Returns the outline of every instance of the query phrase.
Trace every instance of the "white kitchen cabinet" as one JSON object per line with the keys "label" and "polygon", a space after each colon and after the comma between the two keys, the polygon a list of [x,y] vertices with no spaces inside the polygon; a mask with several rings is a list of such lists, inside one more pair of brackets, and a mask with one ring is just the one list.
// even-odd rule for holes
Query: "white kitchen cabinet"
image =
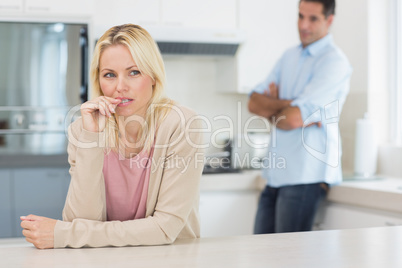
{"label": "white kitchen cabinet", "polygon": [[27,14],[48,15],[68,15],[81,16],[88,15],[92,14],[94,4],[93,0],[73,0],[65,1],[57,0],[59,1],[51,0],[25,0],[25,11]]}
{"label": "white kitchen cabinet", "polygon": [[201,237],[227,236],[244,235],[248,235],[253,234],[254,223],[260,191],[252,190],[244,191],[240,190],[238,191],[201,191],[200,198],[200,211]]}
{"label": "white kitchen cabinet", "polygon": [[108,0],[97,0],[94,9],[94,23],[96,36],[100,36],[105,31],[113,26],[128,23],[138,24],[144,27],[156,27],[199,28],[203,29],[214,28],[224,29],[226,28],[235,29],[237,24],[237,18],[236,14],[237,10],[236,1],[230,0],[207,0],[203,1],[189,0],[115,0],[112,6]]}
{"label": "white kitchen cabinet", "polygon": [[[221,76],[222,83],[218,87],[219,92],[227,92],[248,93],[259,83],[264,80],[271,71],[277,61],[286,49],[299,44],[297,25],[299,0],[275,1],[247,0],[239,0],[238,14],[238,25],[240,30],[244,31],[246,41],[240,47],[237,53],[236,64],[232,63],[228,60],[224,59],[220,61],[220,69],[227,68],[227,76]],[[234,81],[230,81],[228,76],[230,77]]]}
{"label": "white kitchen cabinet", "polygon": [[160,21],[160,0],[114,0],[112,5],[109,0],[97,0],[94,9],[94,15],[93,20],[95,28],[95,34],[97,38],[112,26],[130,23],[138,24],[145,27],[158,25]]}
{"label": "white kitchen cabinet", "polygon": [[0,3],[0,14],[7,14],[14,15],[22,13],[24,9],[24,4],[23,0],[1,0]]}
{"label": "white kitchen cabinet", "polygon": [[15,236],[22,236],[21,231],[19,216],[25,216],[31,214],[48,217],[56,219],[62,219],[62,211],[67,193],[69,179],[68,168],[27,168],[25,169],[17,169],[13,171],[13,193],[14,191],[13,201],[15,205],[15,217],[13,224],[17,227]]}
{"label": "white kitchen cabinet", "polygon": [[161,24],[165,26],[196,28],[224,28],[235,29],[237,25],[236,23],[237,1],[231,0],[206,0],[202,1],[192,0],[161,0]]}
{"label": "white kitchen cabinet", "polygon": [[9,169],[0,170],[0,227],[0,238],[11,237],[13,232],[12,222],[13,224],[12,218],[14,214],[12,210],[11,195],[11,172]]}
{"label": "white kitchen cabinet", "polygon": [[361,228],[373,227],[388,226],[402,225],[402,214],[390,212],[374,209],[356,206],[325,201],[318,211],[315,223],[315,229],[324,230],[340,229]]}
{"label": "white kitchen cabinet", "polygon": [[0,0],[0,13],[4,15],[27,16],[57,16],[61,15],[72,16],[88,16],[92,14],[94,4],[94,0],[71,0],[67,1],[55,0]]}

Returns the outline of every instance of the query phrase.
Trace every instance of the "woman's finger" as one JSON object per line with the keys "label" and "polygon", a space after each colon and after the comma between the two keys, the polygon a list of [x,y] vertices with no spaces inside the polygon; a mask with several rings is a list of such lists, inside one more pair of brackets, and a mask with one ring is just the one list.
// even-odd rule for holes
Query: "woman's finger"
{"label": "woman's finger", "polygon": [[23,215],[22,218],[23,216],[26,220],[32,220],[30,221],[34,220],[33,221],[37,220],[41,220],[45,217],[35,215],[33,214],[29,214],[29,215],[24,217]]}
{"label": "woman's finger", "polygon": [[26,229],[30,228],[29,227],[26,221],[22,221],[20,224],[21,228]]}
{"label": "woman's finger", "polygon": [[112,102],[116,100],[117,99],[113,99],[108,97],[104,97],[104,99],[100,100],[102,101],[100,102],[105,104],[105,109],[107,112],[108,116],[111,116],[111,114],[115,113],[115,108],[117,105],[122,100],[118,100],[118,98],[116,103]]}
{"label": "woman's finger", "polygon": [[81,105],[81,111],[89,113],[91,113],[97,110],[99,110],[99,104],[94,102],[90,102],[88,101]]}
{"label": "woman's finger", "polygon": [[111,117],[111,114],[115,113],[115,109],[116,107],[121,101],[120,99],[116,99],[104,96],[103,95],[102,100],[106,105],[108,112],[108,113]]}
{"label": "woman's finger", "polygon": [[114,104],[109,104],[109,111],[110,109],[111,113],[115,113],[115,109],[116,105]]}
{"label": "woman's finger", "polygon": [[25,237],[25,240],[30,243],[32,244],[35,242],[29,237]]}
{"label": "woman's finger", "polygon": [[21,222],[20,226],[24,229],[31,229],[32,227],[32,221],[25,220]]}
{"label": "woman's finger", "polygon": [[103,109],[105,111],[105,115],[108,117],[112,116],[111,115],[111,112],[109,107],[110,103],[106,101],[102,101],[101,100],[100,105]]}
{"label": "woman's finger", "polygon": [[26,237],[31,239],[31,231],[26,229],[23,229],[22,232],[22,234]]}
{"label": "woman's finger", "polygon": [[115,103],[119,103],[122,101],[120,99],[116,99],[111,97],[103,96],[103,97],[112,103],[117,104]]}
{"label": "woman's finger", "polygon": [[103,97],[100,97],[93,100],[88,101],[82,104],[81,107],[85,107],[85,108],[94,110],[98,110],[99,104],[102,103],[109,103],[111,102]]}
{"label": "woman's finger", "polygon": [[105,103],[104,102],[100,102],[99,105],[99,112],[103,115],[109,117],[109,112],[107,108]]}
{"label": "woman's finger", "polygon": [[102,106],[106,109],[103,110],[106,111],[106,114],[102,114],[107,116],[107,115],[115,112],[115,107],[122,101],[119,99],[114,99],[109,97],[103,96],[102,96],[93,100],[85,102],[81,107],[81,109],[85,109],[86,112],[91,113],[97,110],[100,110],[100,106]]}
{"label": "woman's finger", "polygon": [[31,221],[35,219],[31,218],[29,217],[31,216],[20,216],[20,220],[25,221]]}

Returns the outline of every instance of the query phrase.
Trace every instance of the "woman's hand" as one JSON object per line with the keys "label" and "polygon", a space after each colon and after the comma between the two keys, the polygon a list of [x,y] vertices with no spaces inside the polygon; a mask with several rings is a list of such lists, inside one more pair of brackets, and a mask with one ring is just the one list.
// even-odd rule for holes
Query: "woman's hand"
{"label": "woman's hand", "polygon": [[52,219],[44,217],[33,215],[23,216],[19,218],[22,220],[21,225],[23,229],[22,234],[26,237],[26,241],[32,243],[35,247],[39,249],[43,249],[54,248],[54,230],[57,220]]}
{"label": "woman's hand", "polygon": [[84,129],[91,132],[102,132],[105,128],[107,120],[115,110],[116,106],[121,102],[121,100],[108,97],[104,96],[101,96],[93,100],[88,101],[81,105],[81,111],[83,126]]}

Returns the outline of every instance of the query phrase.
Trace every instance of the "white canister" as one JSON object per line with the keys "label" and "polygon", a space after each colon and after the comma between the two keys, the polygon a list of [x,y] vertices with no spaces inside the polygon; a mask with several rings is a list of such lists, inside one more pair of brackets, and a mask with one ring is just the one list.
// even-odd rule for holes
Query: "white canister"
{"label": "white canister", "polygon": [[374,124],[366,112],[363,119],[358,119],[356,123],[355,155],[354,172],[356,176],[366,178],[372,176],[376,173],[377,163],[377,147],[375,135],[375,129]]}

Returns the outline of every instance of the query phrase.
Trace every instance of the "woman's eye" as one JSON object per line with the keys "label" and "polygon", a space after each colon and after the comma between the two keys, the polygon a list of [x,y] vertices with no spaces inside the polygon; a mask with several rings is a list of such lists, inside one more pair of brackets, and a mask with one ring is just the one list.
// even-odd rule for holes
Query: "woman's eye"
{"label": "woman's eye", "polygon": [[141,73],[137,70],[133,70],[130,72],[131,73],[129,74],[134,76],[139,74]]}
{"label": "woman's eye", "polygon": [[107,73],[103,76],[107,78],[115,77],[116,76],[112,73]]}

